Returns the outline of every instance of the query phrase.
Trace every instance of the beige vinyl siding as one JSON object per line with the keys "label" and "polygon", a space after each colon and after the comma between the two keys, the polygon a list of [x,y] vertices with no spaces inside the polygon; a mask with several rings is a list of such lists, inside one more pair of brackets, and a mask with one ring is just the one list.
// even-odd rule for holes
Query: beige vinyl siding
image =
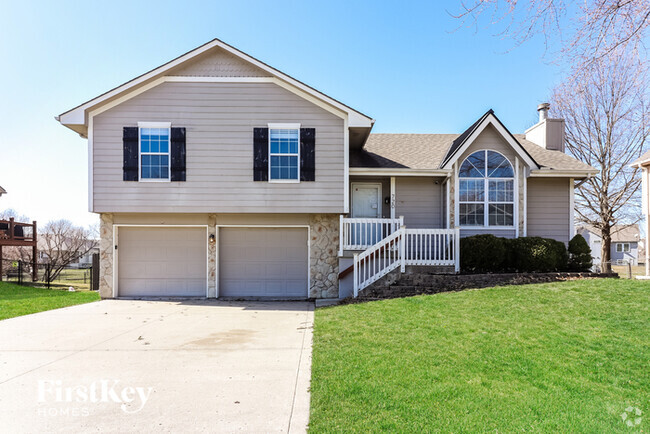
{"label": "beige vinyl siding", "polygon": [[268,77],[270,74],[262,70],[219,47],[217,47],[209,51],[200,55],[169,72],[169,75],[180,76],[203,76],[226,77]]}
{"label": "beige vinyl siding", "polygon": [[308,225],[310,221],[310,214],[219,214],[197,213],[121,213],[117,214],[113,214],[113,224],[136,225],[239,225],[253,226],[258,225],[262,226],[277,225]]}
{"label": "beige vinyl siding", "polygon": [[528,209],[527,218],[528,224],[527,235],[551,238],[568,243],[570,226],[570,199],[569,178],[528,178],[528,186],[527,205]]}
{"label": "beige vinyl siding", "polygon": [[479,150],[486,149],[499,152],[505,156],[510,162],[514,168],[516,153],[510,145],[496,129],[493,125],[488,125],[471,144],[458,160],[458,164],[461,165],[466,158],[473,153]]}
{"label": "beige vinyl siding", "polygon": [[395,182],[396,198],[396,217],[400,216],[404,216],[404,223],[407,228],[442,228],[444,223],[442,198],[443,200],[442,185],[443,178],[419,177],[397,177]]}
{"label": "beige vinyl siding", "polygon": [[[95,212],[158,212],[287,213],[338,213],[343,211],[344,164],[344,129],[343,120],[308,101],[272,83],[186,83],[168,82],[153,88],[94,117],[93,158],[93,196]],[[173,127],[186,127],[186,182],[122,182],[122,127],[137,126],[138,121],[171,122]],[[302,127],[316,128],[316,181],[288,184],[253,181],[253,127],[265,127],[272,122],[287,123],[300,123]]]}

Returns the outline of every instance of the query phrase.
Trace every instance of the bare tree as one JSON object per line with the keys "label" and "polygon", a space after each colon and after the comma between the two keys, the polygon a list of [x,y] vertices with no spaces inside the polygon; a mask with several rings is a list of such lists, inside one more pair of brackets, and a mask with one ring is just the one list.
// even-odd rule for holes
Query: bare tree
{"label": "bare tree", "polygon": [[76,226],[68,220],[63,220],[49,221],[43,228],[40,235],[41,242],[39,243],[40,249],[48,258],[51,267],[49,276],[45,276],[51,281],[54,280],[61,272],[65,267],[77,261],[97,246],[97,241],[92,235],[92,230]]}
{"label": "bare tree", "polygon": [[611,270],[610,255],[612,228],[616,223],[635,223],[639,218],[629,205],[638,200],[641,181],[629,164],[640,156],[650,134],[650,112],[647,102],[648,79],[645,67],[635,54],[617,50],[613,56],[596,60],[589,69],[580,70],[553,91],[552,106],[557,116],[566,120],[566,144],[568,152],[580,160],[600,170],[599,174],[587,180],[576,189],[576,211],[580,220],[596,228],[602,235],[601,256],[605,271]]}
{"label": "bare tree", "polygon": [[647,34],[650,21],[650,0],[585,0],[578,2],[567,0],[471,0],[461,3],[461,12],[451,15],[467,24],[479,25],[479,21],[484,17],[488,18],[488,25],[498,28],[497,34],[505,38],[511,39],[516,47],[536,35],[543,35],[547,49],[557,44],[562,58],[569,60],[571,64],[585,66],[596,60],[601,59],[620,49],[631,51],[640,49]]}

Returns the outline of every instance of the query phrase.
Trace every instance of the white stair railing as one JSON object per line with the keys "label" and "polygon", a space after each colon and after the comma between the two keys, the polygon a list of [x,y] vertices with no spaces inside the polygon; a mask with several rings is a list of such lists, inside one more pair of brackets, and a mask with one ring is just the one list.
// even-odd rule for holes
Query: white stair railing
{"label": "white stair railing", "polygon": [[398,230],[377,243],[360,254],[354,254],[354,297],[358,297],[358,291],[366,287],[402,264],[404,256],[399,253],[405,249],[399,244],[404,242],[403,230]]}
{"label": "white stair railing", "polygon": [[374,245],[386,237],[392,234],[400,228],[403,224],[403,217],[393,219],[383,218],[346,218],[340,215],[340,244],[339,255],[342,255],[344,250],[364,250]]}
{"label": "white stair railing", "polygon": [[457,266],[455,247],[459,233],[458,229],[405,229],[405,265]]}
{"label": "white stair railing", "polygon": [[373,283],[399,266],[404,273],[406,265],[432,266],[454,266],[454,271],[459,273],[460,259],[460,236],[459,229],[408,229],[403,226],[398,230],[370,247],[360,254],[354,254],[354,297],[358,297],[358,292]]}

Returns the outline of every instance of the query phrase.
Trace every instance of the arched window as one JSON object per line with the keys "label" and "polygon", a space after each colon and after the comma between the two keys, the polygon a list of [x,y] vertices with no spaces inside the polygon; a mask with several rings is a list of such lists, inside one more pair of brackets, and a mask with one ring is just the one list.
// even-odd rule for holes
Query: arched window
{"label": "arched window", "polygon": [[512,227],[514,223],[514,172],[511,164],[503,155],[495,151],[487,150],[480,150],[467,157],[461,165],[459,172],[459,226],[499,226]]}

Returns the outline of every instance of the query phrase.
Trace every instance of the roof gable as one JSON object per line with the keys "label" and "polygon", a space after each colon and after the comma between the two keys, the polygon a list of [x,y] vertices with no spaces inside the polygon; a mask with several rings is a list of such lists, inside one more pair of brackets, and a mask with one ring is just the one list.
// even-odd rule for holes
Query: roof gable
{"label": "roof gable", "polygon": [[[215,39],[121,85],[80,105],[69,110],[56,117],[59,122],[83,135],[87,135],[88,113],[94,108],[108,101],[122,100],[129,95],[145,88],[150,88],[163,82],[165,78],[174,78],[179,79],[183,77],[176,75],[185,68],[191,75],[187,77],[199,77],[197,74],[207,71],[220,72],[226,72],[231,75],[221,76],[225,80],[269,80],[273,79],[275,83],[313,101],[317,101],[332,108],[332,110],[347,115],[348,124],[349,128],[365,128],[369,130],[374,123],[373,119],[332,98],[317,90],[231,46],[218,39]],[[220,49],[226,55],[221,57],[221,61],[207,58],[201,55]],[[245,63],[250,66],[242,67]]]}
{"label": "roof gable", "polygon": [[220,47],[215,47],[199,55],[168,71],[167,75],[176,76],[192,76],[215,77],[270,77],[272,74],[257,67]]}
{"label": "roof gable", "polygon": [[[638,242],[640,239],[640,232],[638,224],[620,224],[618,225],[613,225],[610,230],[611,242]],[[577,228],[579,232],[584,231],[588,232],[601,239],[601,231],[598,229],[590,225],[584,225]]]}
{"label": "roof gable", "polygon": [[492,125],[496,130],[513,149],[518,156],[530,167],[534,169],[538,169],[539,165],[496,116],[491,108],[452,142],[440,166],[441,169],[450,169],[453,164],[463,153],[479,136],[489,125]]}

